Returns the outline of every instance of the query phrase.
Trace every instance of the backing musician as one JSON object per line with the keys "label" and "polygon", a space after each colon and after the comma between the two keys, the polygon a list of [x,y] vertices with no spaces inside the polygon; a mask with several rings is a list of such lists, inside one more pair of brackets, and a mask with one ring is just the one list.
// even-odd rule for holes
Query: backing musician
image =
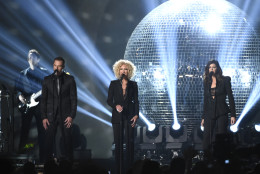
{"label": "backing musician", "polygon": [[[39,105],[41,90],[42,82],[44,78],[48,73],[45,68],[39,66],[40,59],[40,55],[38,51],[34,49],[29,50],[27,59],[29,67],[20,72],[19,76],[16,80],[15,87],[20,104],[19,105],[19,110],[21,111],[22,121],[20,136],[19,149],[19,153],[26,153],[26,147],[25,147],[28,142],[28,138],[32,120],[33,116],[35,117],[36,121],[37,129],[38,133],[39,155],[40,161],[43,161],[44,145],[44,129],[42,125],[40,110],[40,103]],[[31,106],[28,104],[34,104]],[[34,95],[37,94],[37,96]]]}

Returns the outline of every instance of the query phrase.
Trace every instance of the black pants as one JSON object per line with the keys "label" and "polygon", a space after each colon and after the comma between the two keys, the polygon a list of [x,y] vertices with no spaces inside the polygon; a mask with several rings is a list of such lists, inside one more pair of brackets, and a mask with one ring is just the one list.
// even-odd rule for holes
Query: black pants
{"label": "black pants", "polygon": [[[61,120],[58,119],[55,121],[50,122],[49,120],[50,125],[49,125],[47,130],[45,130],[45,138],[46,136],[45,143],[45,161],[49,161],[47,160],[54,158],[52,157],[56,157],[60,159],[64,159],[69,160],[72,162],[73,158],[73,151],[72,132],[72,127],[68,128],[65,127],[64,122],[65,121]],[[60,135],[56,136],[59,128],[60,132]],[[61,152],[59,153],[61,154],[57,154],[57,151]],[[59,142],[59,144],[56,143]],[[55,149],[58,148],[60,149]]]}
{"label": "black pants", "polygon": [[32,119],[33,117],[34,116],[36,120],[37,129],[38,133],[39,154],[40,161],[43,162],[44,154],[44,128],[42,124],[42,121],[40,113],[40,104],[37,105],[37,106],[30,108],[26,115],[22,113],[22,121],[20,139],[19,148],[19,152],[22,153],[26,152],[25,146],[28,142],[29,131],[30,131]]}
{"label": "black pants", "polygon": [[204,121],[204,125],[203,142],[203,147],[204,151],[208,151],[212,150],[212,145],[215,141],[216,137],[216,135],[221,134],[227,134],[228,126],[228,115],[223,115],[214,119],[210,118],[205,118]]}
{"label": "black pants", "polygon": [[[120,174],[120,167],[122,167],[122,173],[126,173],[127,170],[131,167],[132,167],[134,160],[134,128],[132,127],[130,122],[126,120],[124,120],[121,128],[120,125],[121,124],[113,124],[114,141],[115,145],[115,159],[116,173],[119,174]],[[122,136],[123,140],[121,142],[126,144],[126,148],[123,152],[123,143],[122,145],[120,142],[120,131],[123,131],[123,135]],[[121,162],[120,159],[120,150],[122,150],[121,153],[124,152],[123,153],[122,157],[123,159]]]}

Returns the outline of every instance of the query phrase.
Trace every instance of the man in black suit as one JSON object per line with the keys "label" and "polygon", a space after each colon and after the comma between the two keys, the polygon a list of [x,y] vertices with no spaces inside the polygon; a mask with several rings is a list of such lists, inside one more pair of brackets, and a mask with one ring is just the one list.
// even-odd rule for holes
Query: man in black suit
{"label": "man in black suit", "polygon": [[[15,89],[17,94],[17,98],[20,102],[19,107],[21,114],[22,119],[20,139],[19,148],[19,153],[26,153],[26,145],[28,142],[28,138],[32,120],[33,117],[35,117],[37,127],[38,135],[39,153],[39,157],[41,162],[43,161],[44,149],[44,129],[42,123],[40,112],[40,104],[38,104],[39,99],[41,90],[42,82],[44,78],[48,73],[46,69],[40,66],[39,65],[40,59],[40,55],[38,51],[34,49],[28,51],[27,59],[29,67],[20,72],[19,76],[15,82]],[[29,99],[36,96],[32,94],[36,94],[38,97],[33,100]],[[32,107],[28,107],[27,102],[31,103]]]}
{"label": "man in black suit", "polygon": [[45,77],[43,82],[42,89],[41,112],[42,121],[44,129],[46,134],[45,145],[45,159],[46,161],[52,158],[55,152],[54,148],[55,142],[55,138],[58,128],[61,132],[61,138],[62,142],[59,144],[64,147],[60,147],[65,150],[61,152],[61,156],[57,158],[60,158],[68,160],[73,160],[72,130],[72,122],[76,115],[77,105],[77,93],[76,84],[74,78],[63,71],[65,65],[65,61],[62,57],[58,57],[54,59],[53,67],[54,73],[50,75]]}

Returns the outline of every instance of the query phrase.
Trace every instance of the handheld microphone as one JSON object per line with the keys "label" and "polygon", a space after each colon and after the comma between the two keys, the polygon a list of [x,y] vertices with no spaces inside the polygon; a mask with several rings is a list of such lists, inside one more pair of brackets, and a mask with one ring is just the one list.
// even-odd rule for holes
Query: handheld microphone
{"label": "handheld microphone", "polygon": [[209,74],[209,76],[211,79],[214,73],[212,70]]}
{"label": "handheld microphone", "polygon": [[57,73],[58,69],[55,69],[53,73],[53,74]]}
{"label": "handheld microphone", "polygon": [[125,77],[127,75],[123,74],[122,74],[120,80],[121,82]]}
{"label": "handheld microphone", "polygon": [[214,73],[212,70],[209,74],[209,83],[211,86],[212,82],[212,77]]}
{"label": "handheld microphone", "polygon": [[56,68],[53,73],[51,75],[53,79],[54,80],[56,76],[54,75],[56,74],[58,70]]}

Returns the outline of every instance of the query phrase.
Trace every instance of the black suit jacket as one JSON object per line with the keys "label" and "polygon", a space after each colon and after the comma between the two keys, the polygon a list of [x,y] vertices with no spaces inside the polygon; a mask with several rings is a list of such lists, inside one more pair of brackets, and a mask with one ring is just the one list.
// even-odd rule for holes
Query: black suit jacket
{"label": "black suit jacket", "polygon": [[129,80],[127,86],[127,96],[125,100],[124,101],[123,94],[122,85],[120,81],[121,80],[113,80],[115,81],[111,81],[109,88],[107,101],[108,105],[112,107],[112,123],[119,123],[122,116],[119,115],[121,115],[116,109],[116,105],[120,105],[123,106],[123,115],[129,120],[134,116],[136,115],[139,116],[139,110],[138,91],[138,87],[136,82]]}
{"label": "black suit jacket", "polygon": [[[226,77],[224,76],[222,81],[217,81],[216,91],[215,95],[216,103],[215,110],[216,108],[216,117],[224,115],[228,113],[231,113],[231,117],[236,117],[235,103],[231,87],[231,78],[227,76]],[[209,84],[204,84],[204,111],[202,116],[202,120],[203,119],[207,117],[211,117],[212,119],[212,111],[209,110],[210,107],[209,106],[211,102],[211,96],[210,91],[211,85]],[[227,105],[226,100],[226,96],[228,96],[229,102],[229,106]]]}
{"label": "black suit jacket", "polygon": [[60,110],[61,119],[64,120],[69,116],[73,118],[74,119],[76,115],[77,105],[77,92],[76,85],[75,81],[73,77],[64,73],[63,73],[60,78],[60,93],[58,96],[57,83],[57,79],[54,75],[50,75],[45,77],[42,85],[42,89],[41,108],[41,115],[42,119],[43,119],[47,118],[49,121],[53,121],[58,111],[59,108]]}

